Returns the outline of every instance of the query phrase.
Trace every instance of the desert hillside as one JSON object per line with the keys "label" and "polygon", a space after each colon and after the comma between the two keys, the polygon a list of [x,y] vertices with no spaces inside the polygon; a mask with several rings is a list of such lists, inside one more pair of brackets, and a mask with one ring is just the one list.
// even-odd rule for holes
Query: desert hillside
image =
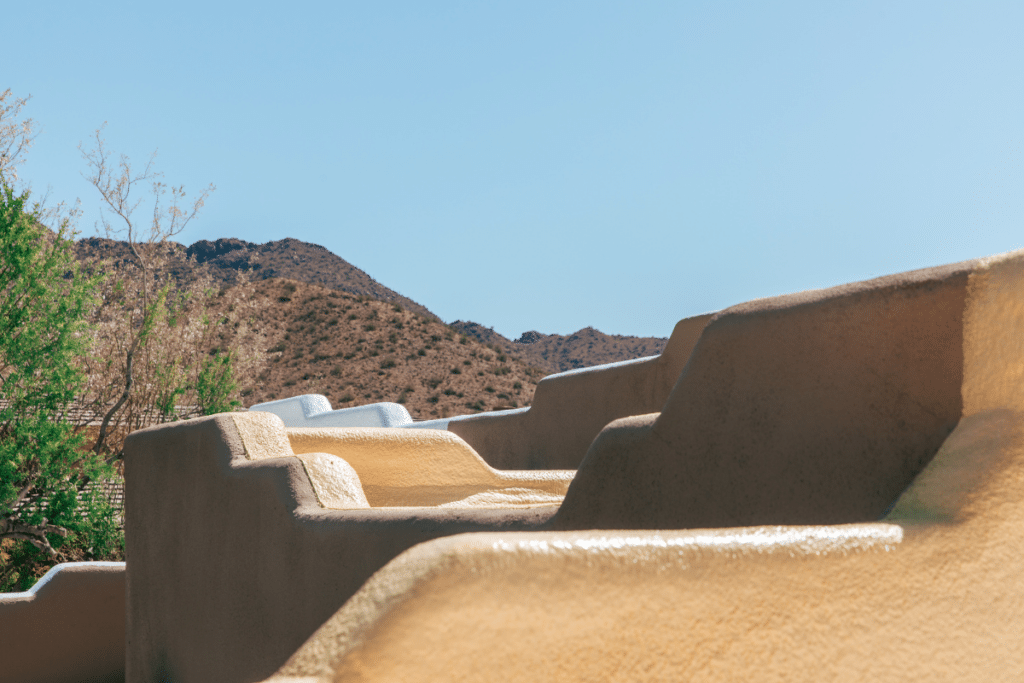
{"label": "desert hillside", "polygon": [[252,324],[264,334],[269,350],[267,364],[253,386],[242,387],[245,405],[307,393],[325,394],[336,408],[385,401],[403,403],[416,420],[525,406],[531,402],[537,381],[546,374],[517,355],[460,334],[435,319],[391,303],[339,292],[317,285],[287,279],[273,278],[249,284],[260,314]]}
{"label": "desert hillside", "polygon": [[660,354],[667,344],[667,338],[608,335],[589,326],[570,335],[547,335],[534,331],[527,332],[513,342],[491,329],[473,322],[455,321],[451,327],[481,342],[498,346],[508,353],[520,354],[531,363],[553,373]]}
{"label": "desert hillside", "polygon": [[[547,374],[661,353],[668,339],[610,336],[589,327],[570,335],[546,335],[530,331],[513,341],[477,323],[458,321],[448,326],[422,305],[390,289],[321,246],[289,238],[260,245],[230,238],[185,245],[168,243],[172,255],[167,269],[180,281],[187,281],[200,269],[206,270],[223,289],[238,286],[240,272],[248,272],[247,296],[255,298],[256,317],[250,323],[266,339],[267,364],[255,381],[247,378],[241,387],[245,405],[306,393],[326,394],[336,408],[390,400],[404,404],[415,418],[424,419],[530,405],[537,381]],[[106,259],[115,267],[131,258],[126,242],[94,237],[77,241],[76,250],[79,260]]]}

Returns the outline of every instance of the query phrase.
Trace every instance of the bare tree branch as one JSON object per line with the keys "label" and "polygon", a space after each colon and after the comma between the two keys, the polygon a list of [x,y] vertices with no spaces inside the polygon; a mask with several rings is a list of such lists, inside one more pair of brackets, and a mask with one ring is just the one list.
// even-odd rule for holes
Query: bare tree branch
{"label": "bare tree branch", "polygon": [[12,91],[8,89],[0,94],[0,177],[5,177],[12,182],[17,180],[17,166],[25,161],[21,157],[32,145],[37,135],[33,120],[29,119],[19,122],[17,118],[21,110],[31,97],[21,98],[12,98]]}
{"label": "bare tree branch", "polygon": [[23,524],[11,518],[0,519],[0,538],[14,538],[28,541],[51,557],[55,557],[57,553],[45,535],[51,533],[64,537],[68,536],[68,531],[62,527],[47,524],[47,519],[43,518],[40,524],[36,525]]}
{"label": "bare tree branch", "polygon": [[[130,321],[129,340],[125,354],[123,389],[119,398],[105,413],[93,451],[99,454],[106,444],[111,424],[123,425],[123,416],[118,415],[137,389],[134,375],[136,359],[145,367],[150,334],[163,308],[165,276],[161,276],[161,269],[166,263],[167,255],[164,246],[167,240],[181,232],[204,206],[209,194],[216,189],[211,183],[187,208],[182,208],[186,201],[184,186],[168,187],[162,180],[164,174],[154,171],[155,150],[150,156],[141,172],[136,172],[127,156],[121,154],[115,168],[103,136],[104,124],[94,132],[94,144],[90,150],[79,144],[79,149],[88,166],[89,174],[84,176],[99,192],[107,209],[118,219],[116,227],[105,214],[101,214],[101,224],[108,238],[125,240],[141,276],[123,280],[132,289],[124,305]],[[144,201],[142,197],[137,198],[140,183],[151,184],[153,207],[152,216],[147,231],[135,217],[136,211]],[[170,203],[166,207],[161,199],[170,190]]]}
{"label": "bare tree branch", "polygon": [[19,492],[10,507],[15,508],[22,503],[23,503],[34,486],[39,475],[38,466],[38,461],[34,461],[33,465],[28,474],[28,479],[26,483]]}
{"label": "bare tree branch", "polygon": [[92,449],[95,454],[100,454],[105,442],[110,422],[131,395],[131,391],[134,383],[133,368],[134,355],[137,349],[138,344],[141,338],[137,338],[132,348],[128,349],[125,377],[125,387],[119,399],[106,413],[101,424],[97,440]]}

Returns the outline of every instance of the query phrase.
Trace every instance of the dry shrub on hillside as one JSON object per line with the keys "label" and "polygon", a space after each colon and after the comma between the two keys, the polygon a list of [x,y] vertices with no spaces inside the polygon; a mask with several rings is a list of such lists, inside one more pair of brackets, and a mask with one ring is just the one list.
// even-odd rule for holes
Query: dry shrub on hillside
{"label": "dry shrub on hillside", "polygon": [[245,389],[246,405],[309,393],[325,394],[337,409],[390,400],[404,405],[415,418],[423,419],[528,406],[543,372],[515,355],[458,334],[443,323],[408,310],[397,304],[349,295],[299,281],[268,279],[255,284],[255,296],[261,301],[259,323],[267,338],[268,362],[254,386]]}
{"label": "dry shrub on hillside", "polygon": [[[235,288],[233,300],[217,315],[212,315],[211,300],[221,293],[209,273],[199,270],[186,283],[173,280],[174,244],[168,241],[198,215],[213,188],[212,184],[188,203],[183,186],[167,186],[153,167],[155,152],[141,171],[134,171],[130,159],[120,154],[116,162],[105,145],[101,127],[90,150],[79,147],[91,173],[87,178],[99,193],[114,222],[101,213],[101,223],[108,237],[124,237],[131,255],[115,269],[110,262],[94,262],[93,266],[108,272],[101,305],[95,316],[95,343],[92,356],[84,360],[89,383],[80,401],[96,416],[103,415],[92,450],[120,455],[124,437],[134,429],[181,417],[218,412],[240,405],[236,394],[240,376],[245,382],[261,360],[263,345],[246,324],[249,319],[244,287]],[[143,200],[138,198],[147,184],[152,190],[152,213],[140,221],[134,215]]]}
{"label": "dry shrub on hillside", "polygon": [[[238,286],[225,290],[219,289],[208,274],[202,272],[192,281],[182,284],[152,275],[149,286],[154,291],[147,314],[137,294],[147,274],[128,265],[110,274],[103,287],[102,302],[94,314],[93,351],[81,361],[88,381],[79,401],[86,410],[83,419],[101,420],[125,394],[125,387],[130,384],[126,399],[111,417],[103,450],[119,454],[125,437],[133,429],[213,412],[239,402],[238,387],[252,384],[263,362],[265,341],[250,325],[254,304],[249,286]],[[128,354],[137,339],[141,339],[132,355]]]}

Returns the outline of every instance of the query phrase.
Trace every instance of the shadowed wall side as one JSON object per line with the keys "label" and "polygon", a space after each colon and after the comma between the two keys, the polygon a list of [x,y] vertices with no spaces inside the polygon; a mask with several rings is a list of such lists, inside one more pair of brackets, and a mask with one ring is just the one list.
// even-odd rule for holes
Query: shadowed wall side
{"label": "shadowed wall side", "polygon": [[592,441],[605,425],[617,418],[660,410],[688,359],[693,348],[713,314],[685,318],[676,324],[662,355],[644,360],[577,370],[546,377],[538,384],[531,407],[526,412],[502,415],[483,414],[450,422],[449,429],[467,442],[493,467],[501,469],[574,469],[578,467]]}
{"label": "shadowed wall side", "polygon": [[859,522],[878,519],[931,458],[957,423],[961,412],[963,314],[968,273],[977,262],[966,262],[822,290],[749,302],[718,313],[704,331],[660,415],[627,418],[610,424],[591,445],[555,521],[556,528],[695,528],[750,525]]}
{"label": "shadowed wall side", "polygon": [[118,562],[81,562],[60,564],[52,568],[30,592],[0,594],[0,679],[19,683],[117,683],[125,680],[125,564]]}

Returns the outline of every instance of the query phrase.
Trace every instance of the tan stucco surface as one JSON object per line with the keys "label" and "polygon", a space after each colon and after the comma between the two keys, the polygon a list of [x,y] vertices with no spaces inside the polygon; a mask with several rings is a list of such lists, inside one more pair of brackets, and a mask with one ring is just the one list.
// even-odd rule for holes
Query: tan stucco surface
{"label": "tan stucco surface", "polygon": [[[296,456],[302,465],[317,500],[321,507],[332,509],[370,508],[357,472],[343,459],[325,453],[309,452]],[[281,417],[271,413],[256,411],[246,414],[231,414],[230,418],[239,434],[243,451],[246,457],[251,460],[290,456],[294,454],[289,443]]]}
{"label": "tan stucco surface", "polygon": [[753,301],[720,312],[709,322],[660,413],[610,423],[591,445],[555,522],[558,528],[694,528],[767,524],[847,523],[877,520],[934,455],[961,416],[964,316],[968,278],[976,261],[880,278],[829,289]]}
{"label": "tan stucco surface", "polygon": [[[271,681],[591,681],[595,680],[890,681],[1009,681],[1024,678],[1024,538],[1024,283],[1024,256],[1018,253],[940,272],[925,286],[938,318],[954,295],[944,286],[951,278],[962,286],[953,334],[960,361],[948,367],[958,379],[956,424],[880,523],[736,528],[686,531],[569,531],[517,534],[474,534],[446,538],[417,546],[384,567],[296,653]],[[642,449],[661,418],[640,418],[610,431],[635,459],[649,458],[665,467],[668,459]],[[901,466],[881,469],[875,485],[882,487],[903,473],[906,439],[885,452]],[[928,315],[918,316],[919,363],[929,365],[929,352]],[[737,516],[771,515],[757,497],[746,497],[749,511],[728,500]],[[883,343],[874,349],[899,354],[899,341],[876,324]],[[913,316],[917,310],[913,296],[898,297],[899,309]],[[863,322],[863,312],[841,304],[837,312]],[[761,469],[736,470],[737,487]],[[887,396],[868,382],[862,399]],[[837,429],[836,449],[856,431]],[[852,294],[871,305],[871,293],[855,289]],[[885,425],[881,433],[896,439],[900,430]],[[836,377],[844,380],[842,359],[835,358]],[[887,368],[877,362],[866,365],[869,374]],[[891,368],[883,377],[895,383],[901,376]],[[774,492],[801,496],[800,486]],[[912,394],[894,403],[898,407],[924,394]],[[929,424],[923,418],[907,426],[917,430]],[[836,509],[846,514],[847,501],[839,497]],[[808,388],[808,382],[793,381],[788,388]],[[876,492],[858,488],[869,503]],[[894,386],[909,392],[907,378]],[[856,412],[853,400],[840,404]]]}
{"label": "tan stucco surface", "polygon": [[426,506],[441,505],[471,507],[480,506],[559,505],[575,473],[571,470],[524,471],[498,471],[491,467],[463,440],[451,432],[438,430],[412,430],[393,428],[294,428],[286,430],[291,449],[297,454],[314,453],[332,454],[348,463],[357,474],[371,507]]}
{"label": "tan stucco surface", "polygon": [[748,680],[705,675],[701,665],[748,636],[761,641],[764,650],[743,654],[760,656],[781,644],[778,637],[748,633],[730,614],[745,608],[734,601],[741,596],[763,624],[773,619],[771,612],[761,614],[773,568],[836,564],[858,554],[880,555],[899,545],[900,527],[875,523],[834,528],[755,528],[685,532],[577,532],[461,535],[423,544],[403,554],[375,576],[289,660],[272,682],[305,676],[317,681],[499,681],[692,680],[702,680]]}
{"label": "tan stucco surface", "polygon": [[[1015,680],[1024,675],[1024,561],[1024,268],[1024,253],[1014,254],[749,303],[718,313],[706,327],[663,407],[608,424],[591,445],[561,507],[493,508],[400,507],[328,510],[311,473],[334,450],[351,468],[333,479],[341,496],[358,482],[371,505],[374,480],[428,488],[432,470],[444,471],[444,484],[492,475],[456,440],[408,441],[382,433],[295,436],[244,416],[216,416],[136,432],[126,445],[128,577],[128,680],[223,681],[286,681],[591,680],[913,681]],[[500,496],[522,486],[492,487],[476,496]],[[433,464],[417,475],[419,451]]]}
{"label": "tan stucco surface", "polygon": [[71,563],[56,566],[34,593],[0,594],[0,680],[21,683],[114,683],[125,680],[125,565],[121,563]]}
{"label": "tan stucco surface", "polygon": [[603,427],[616,418],[657,411],[661,409],[705,326],[712,316],[708,314],[684,319],[676,324],[662,355],[636,362],[595,367],[546,377],[537,385],[531,407],[523,413],[490,415],[484,414],[450,423],[449,429],[470,444],[491,466],[505,470],[528,469],[577,469],[590,444]]}
{"label": "tan stucco surface", "polygon": [[457,508],[427,507],[326,510],[309,469],[317,469],[316,457],[294,456],[278,417],[278,427],[251,414],[225,414],[143,429],[130,435],[125,448],[127,588],[127,680],[136,683],[164,680],[186,683],[193,681],[252,682],[269,676],[380,567],[408,548],[433,538],[473,531],[511,531],[543,528],[555,511],[553,506],[518,508]]}

